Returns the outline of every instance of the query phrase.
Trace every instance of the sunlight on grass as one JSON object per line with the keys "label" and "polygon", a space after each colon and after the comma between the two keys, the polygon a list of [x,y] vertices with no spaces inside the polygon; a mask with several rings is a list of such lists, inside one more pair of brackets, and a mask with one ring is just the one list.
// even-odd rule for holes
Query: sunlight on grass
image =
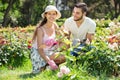
{"label": "sunlight on grass", "polygon": [[[24,62],[26,63],[21,67],[11,70],[7,69],[9,68],[1,67],[0,70],[0,80],[68,80],[68,77],[66,78],[58,78],[57,76],[58,71],[59,73],[59,69],[55,71],[50,70],[46,70],[38,74],[34,75],[35,74],[30,74],[31,72],[31,67],[32,69],[30,60],[26,61],[28,62]],[[102,78],[98,77],[95,77],[87,73],[86,71],[82,70],[82,67],[81,67],[78,69],[74,69],[74,66],[72,70],[71,68],[71,72],[70,75],[72,75],[73,79],[70,79],[69,77],[69,80],[102,80],[106,79],[108,80],[108,78],[104,78],[104,76],[100,77]],[[109,79],[112,80],[120,80],[119,78],[117,79],[113,77],[114,78]],[[73,77],[76,77],[77,76],[75,75],[79,75],[77,79]]]}
{"label": "sunlight on grass", "polygon": [[27,61],[29,62],[27,62],[21,67],[11,70],[7,69],[8,68],[2,67],[0,69],[0,80],[56,80],[56,76],[55,71],[47,70],[46,69],[43,73],[42,71],[41,73],[36,75],[32,74],[31,73],[31,69],[32,69],[30,60]]}
{"label": "sunlight on grass", "polygon": [[0,74],[0,80],[34,80],[32,79],[37,80],[56,80],[54,76],[56,76],[52,73],[54,72],[49,71],[45,71],[41,73],[36,75],[32,74],[31,75],[29,70],[25,72],[24,70],[20,69],[18,70],[12,70],[4,71],[0,72],[1,76]]}

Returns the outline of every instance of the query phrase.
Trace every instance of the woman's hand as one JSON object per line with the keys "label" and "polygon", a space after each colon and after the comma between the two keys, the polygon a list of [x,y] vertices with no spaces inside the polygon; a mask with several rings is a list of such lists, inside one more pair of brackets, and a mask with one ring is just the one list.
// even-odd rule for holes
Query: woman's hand
{"label": "woman's hand", "polygon": [[49,60],[48,63],[52,70],[56,70],[58,67],[54,61],[53,60]]}

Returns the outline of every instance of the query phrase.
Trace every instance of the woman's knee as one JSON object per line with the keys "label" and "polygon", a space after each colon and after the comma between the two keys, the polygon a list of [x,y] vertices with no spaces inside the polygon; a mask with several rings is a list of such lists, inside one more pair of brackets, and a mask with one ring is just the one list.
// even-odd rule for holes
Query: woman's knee
{"label": "woman's knee", "polygon": [[55,63],[60,64],[65,62],[66,60],[65,55],[57,53],[56,53],[52,55],[51,54],[50,59],[51,59],[55,61]]}
{"label": "woman's knee", "polygon": [[55,62],[59,64],[63,63],[67,60],[66,59],[64,55],[59,55],[58,57],[54,59]]}

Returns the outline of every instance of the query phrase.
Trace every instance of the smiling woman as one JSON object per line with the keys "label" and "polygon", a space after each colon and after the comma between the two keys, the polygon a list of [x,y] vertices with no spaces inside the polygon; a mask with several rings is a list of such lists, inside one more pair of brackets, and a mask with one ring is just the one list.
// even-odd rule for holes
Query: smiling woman
{"label": "smiling woman", "polygon": [[61,14],[60,13],[55,6],[49,5],[49,7],[48,5],[43,13],[42,12],[43,21],[38,24],[36,29],[33,35],[32,43],[33,41],[31,53],[31,58],[33,69],[33,73],[37,73],[43,70],[41,69],[46,66],[47,63],[53,71],[54,70],[58,68],[57,64],[59,64],[65,62],[65,57],[63,55],[59,55],[59,53],[58,52],[54,52],[55,48],[56,50],[55,46],[57,46],[56,41],[56,35],[55,31],[58,27],[58,26],[55,22],[55,20],[61,17]]}

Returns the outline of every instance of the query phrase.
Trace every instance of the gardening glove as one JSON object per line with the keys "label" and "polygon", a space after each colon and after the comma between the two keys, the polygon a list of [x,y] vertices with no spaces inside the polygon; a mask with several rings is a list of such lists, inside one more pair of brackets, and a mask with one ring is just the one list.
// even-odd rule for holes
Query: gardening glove
{"label": "gardening glove", "polygon": [[58,68],[58,67],[54,61],[53,60],[49,60],[48,63],[52,70],[54,70]]}

